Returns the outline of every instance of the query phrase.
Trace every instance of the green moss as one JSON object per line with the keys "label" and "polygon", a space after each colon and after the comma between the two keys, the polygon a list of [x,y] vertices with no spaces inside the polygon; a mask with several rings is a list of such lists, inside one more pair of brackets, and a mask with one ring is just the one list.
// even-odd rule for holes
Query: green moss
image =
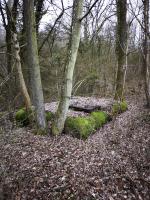
{"label": "green moss", "polygon": [[60,134],[60,132],[57,126],[53,123],[52,126],[52,133],[55,137],[56,136]]}
{"label": "green moss", "polygon": [[115,114],[120,113],[121,110],[120,105],[119,103],[115,103],[112,107],[112,113]]}
{"label": "green moss", "polygon": [[128,106],[126,102],[124,101],[123,101],[119,103],[115,103],[112,108],[112,112],[115,114],[119,113],[124,112],[127,110]]}
{"label": "green moss", "polygon": [[68,117],[66,121],[65,128],[66,131],[80,138],[85,139],[94,131],[95,126],[95,122],[93,118],[91,117],[78,117],[74,118],[72,117]]}
{"label": "green moss", "polygon": [[106,112],[99,111],[93,112],[91,114],[91,118],[92,116],[95,121],[95,128],[97,129],[101,127],[101,126],[107,122],[108,118],[108,116]]}
{"label": "green moss", "polygon": [[[31,119],[34,119],[34,112],[31,111],[33,110],[31,110],[27,112],[25,108],[22,108],[18,110],[15,115],[15,118],[17,122],[20,126],[26,126],[30,123],[28,122],[33,120]],[[52,120],[53,116],[53,113],[49,112],[46,112],[46,120],[48,121]]]}
{"label": "green moss", "polygon": [[51,121],[53,119],[54,115],[52,112],[46,111],[46,121]]}
{"label": "green moss", "polygon": [[65,130],[66,132],[71,134],[79,138],[85,139],[95,130],[99,128],[108,121],[108,116],[106,112],[98,111],[94,112],[92,112],[90,116],[86,117],[75,117],[77,118],[72,117],[68,117],[65,124]]}
{"label": "green moss", "polygon": [[47,131],[42,129],[38,129],[36,134],[42,136],[43,136],[47,135]]}
{"label": "green moss", "polygon": [[26,108],[22,108],[20,109],[16,112],[15,117],[16,120],[20,126],[25,126],[29,124],[29,120],[28,113],[25,109]]}
{"label": "green moss", "polygon": [[34,126],[34,129],[32,129],[32,133],[35,135],[44,136],[48,134],[47,129],[37,128],[39,127]]}
{"label": "green moss", "polygon": [[124,101],[120,103],[121,107],[121,111],[124,112],[128,109],[128,106],[126,101]]}

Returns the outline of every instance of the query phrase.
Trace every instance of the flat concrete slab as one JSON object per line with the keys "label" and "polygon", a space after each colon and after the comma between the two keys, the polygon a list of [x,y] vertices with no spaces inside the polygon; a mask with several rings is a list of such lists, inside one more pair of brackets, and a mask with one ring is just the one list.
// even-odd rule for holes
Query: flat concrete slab
{"label": "flat concrete slab", "polygon": [[[68,116],[84,116],[89,115],[87,114],[96,110],[100,110],[110,112],[113,104],[114,104],[115,101],[111,98],[101,98],[91,97],[87,97],[75,96],[77,97],[72,97],[70,101],[70,105],[68,113]],[[50,103],[46,103],[45,106],[45,110],[48,111],[55,113],[58,107],[58,102],[52,102]]]}

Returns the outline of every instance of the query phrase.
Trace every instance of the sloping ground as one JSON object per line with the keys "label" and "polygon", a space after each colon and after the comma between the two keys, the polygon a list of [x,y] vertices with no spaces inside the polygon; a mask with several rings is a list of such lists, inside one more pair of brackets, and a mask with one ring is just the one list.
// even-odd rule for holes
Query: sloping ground
{"label": "sloping ground", "polygon": [[50,136],[44,137],[31,135],[30,130],[20,129],[0,135],[0,194],[0,199],[31,200],[61,200],[65,199],[82,200],[90,200],[94,199],[103,200],[122,200],[126,199],[141,200],[150,200],[150,143],[149,139],[150,129],[150,115],[147,110],[140,106],[143,102],[136,103],[130,102],[128,111],[122,114],[99,130],[98,132],[91,136],[85,141],[79,140],[67,135],[63,135],[56,138]]}

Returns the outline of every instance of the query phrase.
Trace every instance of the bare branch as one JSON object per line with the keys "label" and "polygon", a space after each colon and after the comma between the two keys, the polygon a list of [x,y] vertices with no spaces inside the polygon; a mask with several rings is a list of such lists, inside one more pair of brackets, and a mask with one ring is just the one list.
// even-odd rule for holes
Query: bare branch
{"label": "bare branch", "polygon": [[63,2],[62,4],[62,11],[55,21],[52,27],[48,33],[46,37],[43,41],[40,47],[39,48],[38,52],[40,52],[43,47],[45,43],[49,38],[54,29],[56,25],[59,20],[59,18],[60,20],[64,13],[65,8],[64,10]]}
{"label": "bare branch", "polygon": [[96,4],[99,0],[95,0],[95,1],[89,9],[85,14],[80,20],[81,21],[88,16],[88,15]]}
{"label": "bare branch", "polygon": [[6,30],[7,24],[6,23],[4,14],[3,9],[1,2],[0,0],[0,12],[1,14],[4,27]]}

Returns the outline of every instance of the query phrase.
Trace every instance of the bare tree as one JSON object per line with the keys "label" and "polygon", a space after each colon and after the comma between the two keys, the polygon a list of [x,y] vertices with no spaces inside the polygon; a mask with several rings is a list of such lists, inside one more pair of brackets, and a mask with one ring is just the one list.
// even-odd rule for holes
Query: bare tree
{"label": "bare tree", "polygon": [[30,77],[32,97],[33,104],[35,108],[35,113],[36,115],[37,127],[40,134],[41,131],[44,132],[46,131],[46,129],[45,113],[44,102],[43,93],[41,79],[40,70],[38,53],[37,42],[36,30],[35,21],[34,4],[34,0],[24,0],[24,10],[26,31],[27,51],[27,58],[29,71],[30,73]]}
{"label": "bare tree", "polygon": [[124,83],[125,69],[126,57],[127,39],[127,24],[126,20],[127,8],[127,1],[125,0],[116,0],[117,12],[117,25],[116,42],[116,47],[117,65],[118,69],[117,70],[116,89],[115,94],[115,99],[119,100],[123,100],[124,96]]}
{"label": "bare tree", "polygon": [[[0,1],[0,11],[2,19],[4,30],[5,28],[6,37],[5,35],[6,49],[6,63],[7,61],[6,65],[8,77],[11,74],[12,75],[12,68],[13,64],[12,53],[12,36],[11,32],[12,28],[12,21],[10,15],[10,14],[7,7],[6,6],[6,2],[2,1]],[[12,83],[12,76],[11,77],[8,81],[7,83],[8,91],[9,101],[12,101],[13,92]],[[15,11],[17,7],[16,8],[16,3],[13,8],[14,12]]]}
{"label": "bare tree", "polygon": [[61,133],[64,127],[64,125],[66,118],[69,106],[70,98],[71,98],[72,86],[73,76],[74,68],[77,56],[79,45],[80,39],[81,25],[81,21],[83,6],[83,0],[74,0],[73,10],[72,19],[72,29],[70,39],[70,44],[68,49],[68,53],[66,66],[65,71],[64,82],[62,86],[60,103],[56,114],[54,122],[52,126],[52,133],[55,135],[57,135]]}
{"label": "bare tree", "polygon": [[[12,60],[13,54],[14,52],[15,64],[18,74],[18,76],[20,87],[21,92],[24,98],[26,108],[29,110],[31,108],[31,104],[30,97],[28,93],[27,89],[23,75],[21,64],[20,53],[20,47],[19,42],[17,38],[16,21],[17,16],[17,12],[18,0],[14,1],[15,0],[8,0],[7,3],[5,1],[5,5],[7,17],[7,25],[6,23],[3,11],[2,9],[1,11],[2,16],[3,14],[3,20],[4,26],[6,30],[6,37],[7,50],[6,54],[9,54],[9,58],[7,55],[7,58],[8,71],[11,70]],[[1,2],[0,5],[1,10],[2,8],[1,6]],[[9,40],[7,37],[10,37]],[[9,59],[11,60],[8,61],[8,58]],[[11,73],[11,72],[12,71],[8,72]],[[10,66],[10,70],[9,68]]]}
{"label": "bare tree", "polygon": [[144,18],[143,27],[144,25],[143,34],[143,63],[144,77],[145,91],[147,103],[147,106],[150,107],[150,76],[149,59],[149,0],[143,0],[143,20]]}

